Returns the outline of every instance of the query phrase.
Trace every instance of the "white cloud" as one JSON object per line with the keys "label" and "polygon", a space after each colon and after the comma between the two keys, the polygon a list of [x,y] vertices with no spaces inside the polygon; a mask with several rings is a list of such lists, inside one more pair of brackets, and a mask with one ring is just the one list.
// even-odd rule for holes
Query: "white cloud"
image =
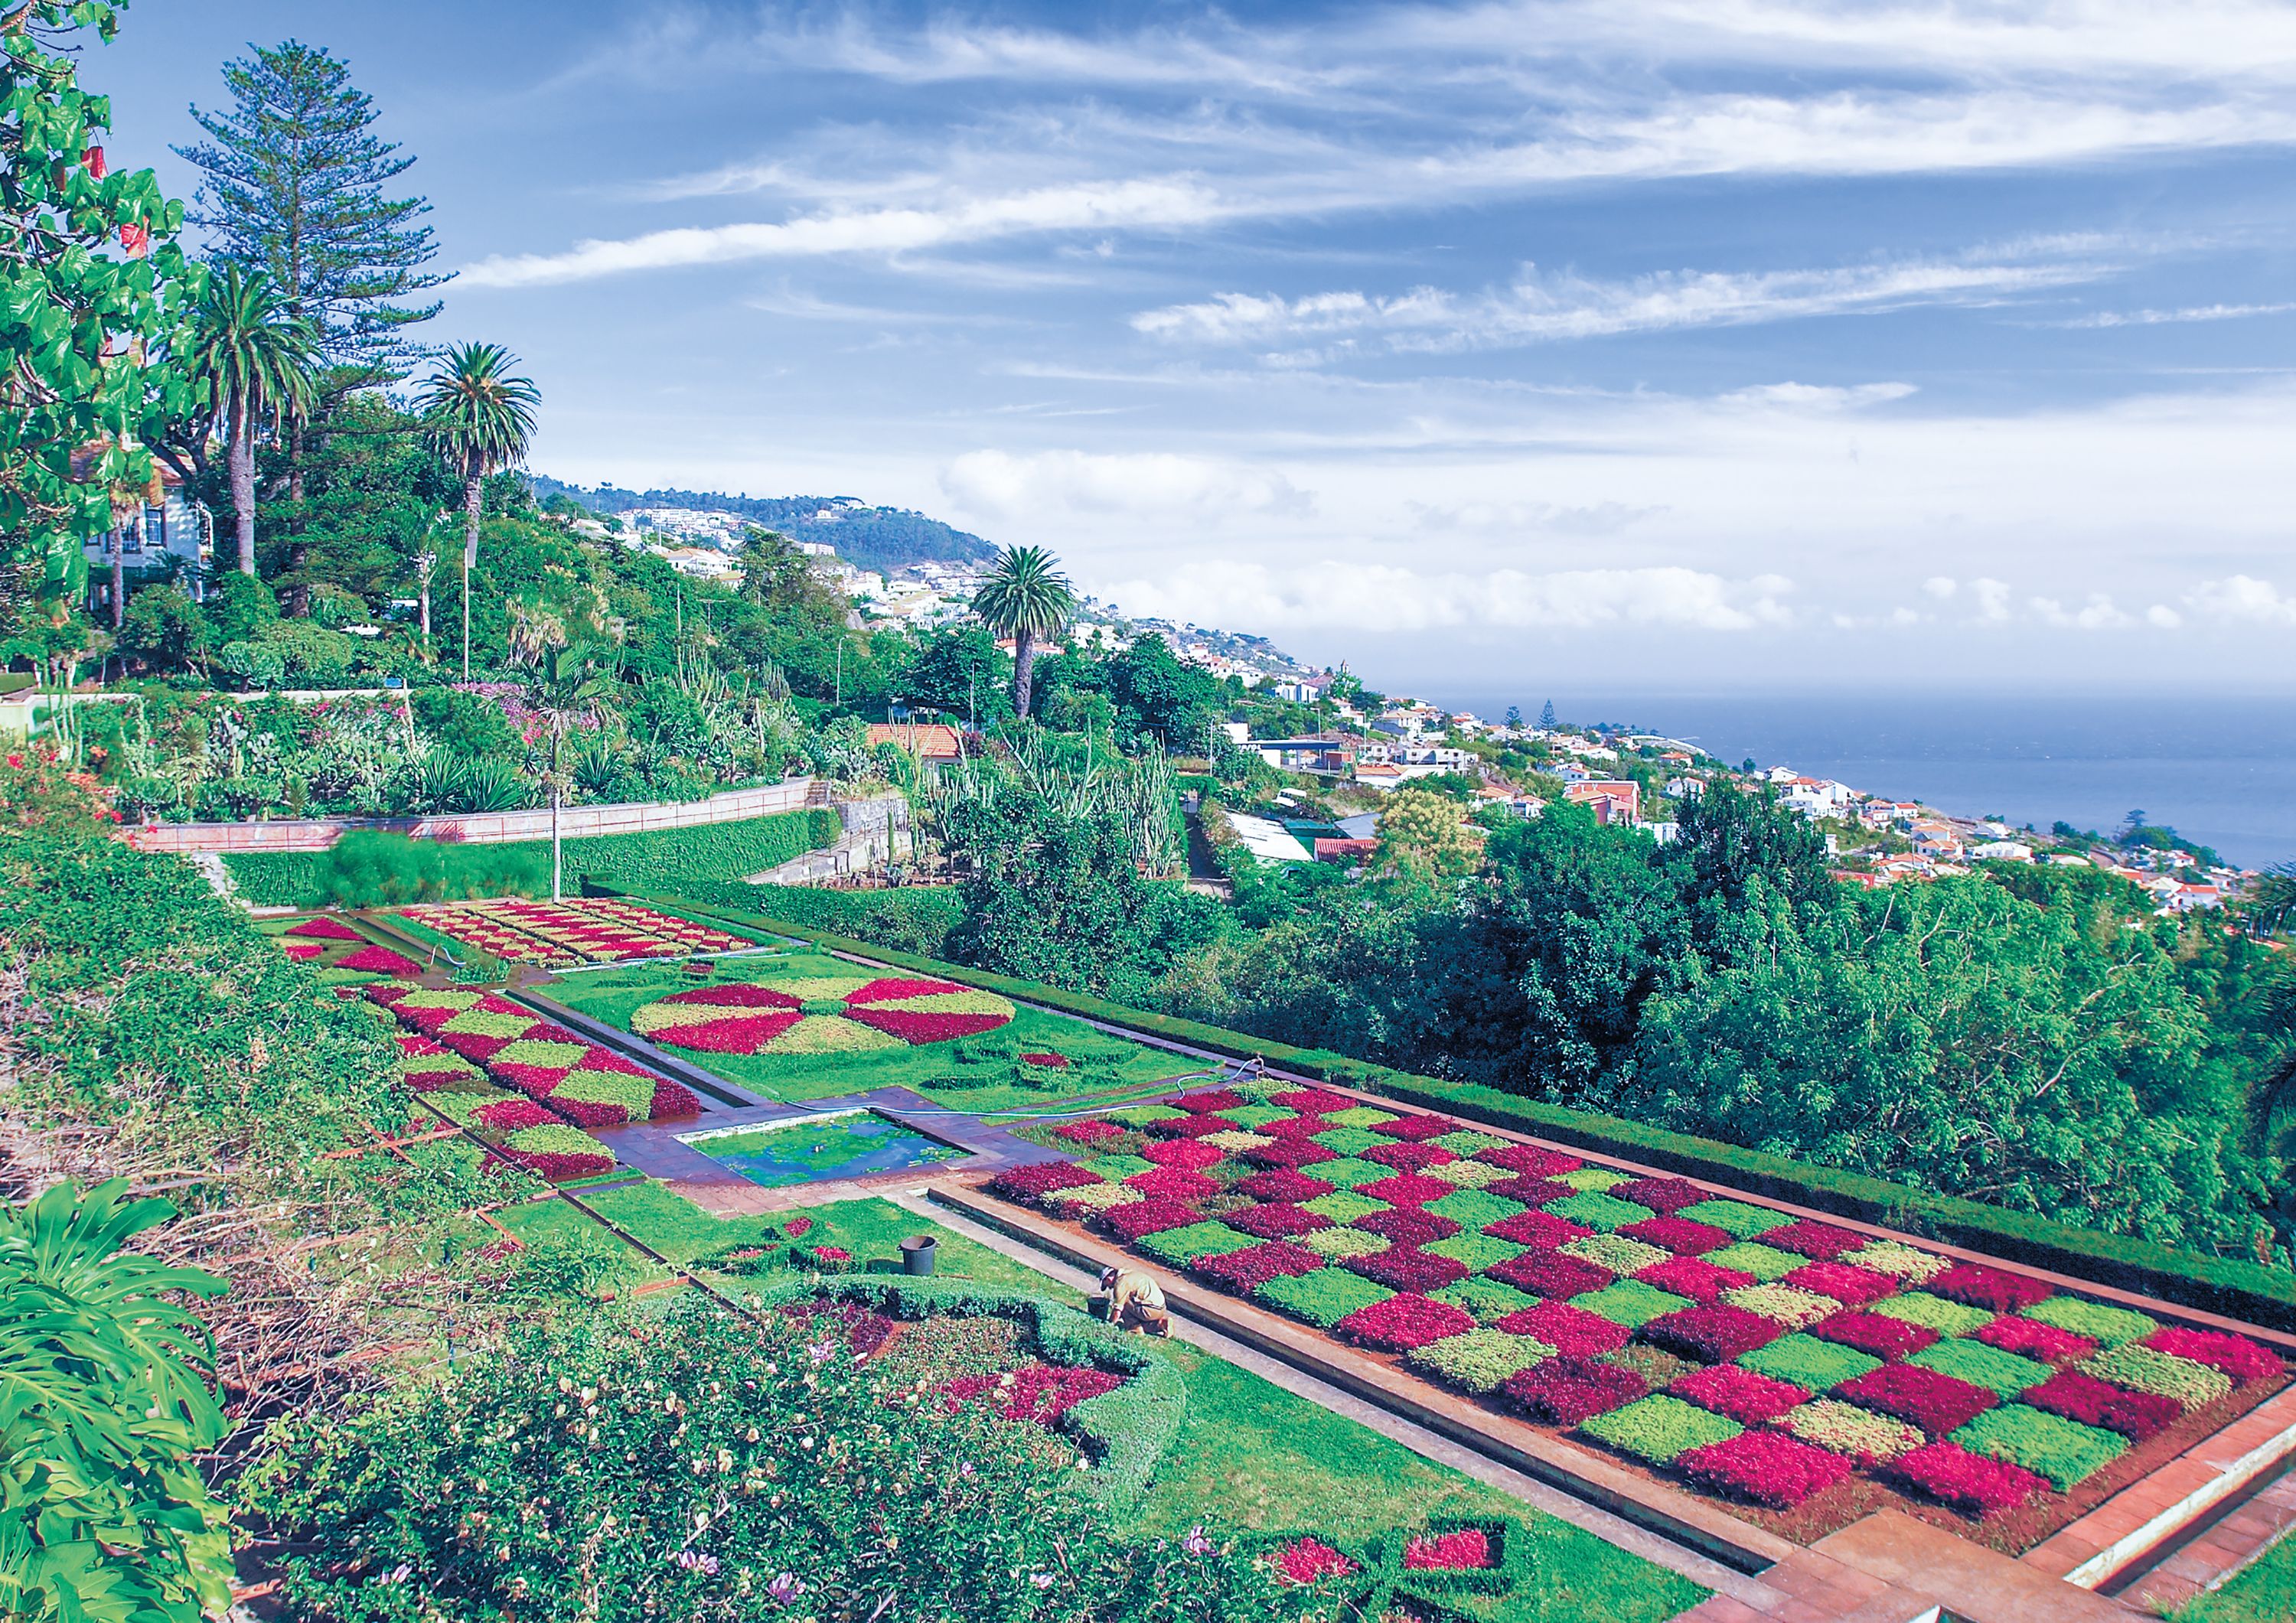
{"label": "white cloud", "polygon": [[[1529,266],[1511,288],[1466,298],[1426,286],[1386,299],[1356,291],[1327,291],[1294,299],[1234,292],[1141,312],[1130,321],[1136,332],[1166,341],[1215,345],[1257,344],[1321,337],[1374,335],[1395,349],[1466,348],[1598,337],[1627,332],[1751,324],[1936,305],[1980,304],[2100,277],[2108,267],[2081,261],[2021,264],[1928,260],[1841,267],[1742,273],[1682,270],[1608,283],[1569,275],[1544,275]],[[1745,392],[1743,398],[1767,403],[1841,406],[1866,405],[1912,392],[1912,385],[1880,382],[1856,392],[1786,382]]]}
{"label": "white cloud", "polygon": [[1957,592],[1957,584],[1953,578],[1942,576],[1931,578],[1923,582],[1923,589],[1926,594],[1940,601],[1950,600]]}
{"label": "white cloud", "polygon": [[2226,578],[2204,582],[2185,601],[2198,613],[2216,619],[2270,625],[2296,624],[2296,594],[2283,595],[2273,583],[2244,575],[2235,575]]}
{"label": "white cloud", "polygon": [[2050,324],[2073,329],[2105,329],[2127,326],[2200,323],[2275,315],[2296,309],[2296,302],[2265,304],[2214,304],[2169,309],[2144,309],[2122,312],[2101,312]]}
{"label": "white cloud", "polygon": [[2145,619],[2148,624],[2159,629],[2172,630],[2182,627],[2185,619],[2177,611],[2164,604],[2155,603],[2146,610]]}
{"label": "white cloud", "polygon": [[1619,627],[1666,627],[1739,633],[1792,624],[1792,581],[1772,574],[1740,580],[1680,567],[1562,570],[1535,574],[1516,570],[1427,574],[1388,564],[1332,561],[1281,571],[1254,561],[1209,560],[1182,566],[1160,578],[1128,581],[1108,594],[1136,613],[1275,628],[1312,627],[1412,632],[1452,627],[1590,629]]}
{"label": "white cloud", "polygon": [[1062,512],[1144,515],[1297,514],[1312,509],[1312,496],[1295,488],[1282,473],[1214,459],[1168,454],[1092,455],[1069,450],[1016,455],[997,449],[960,455],[942,473],[939,484],[947,496],[971,512],[992,518],[1042,517]]}
{"label": "white cloud", "polygon": [[1045,232],[1104,229],[1117,225],[1168,225],[1209,220],[1221,210],[1215,195],[1203,186],[1184,180],[1135,180],[1057,186],[970,200],[939,207],[822,212],[782,223],[759,223],[666,230],[616,241],[592,239],[562,253],[498,256],[463,268],[459,280],[464,285],[512,288],[577,281],[641,270],[765,258],[864,253],[885,254]]}
{"label": "white cloud", "polygon": [[1977,603],[1976,619],[1980,623],[1997,624],[2005,622],[2012,618],[2010,605],[2011,589],[2007,583],[1989,578],[1979,578],[1970,582],[1970,590]]}
{"label": "white cloud", "polygon": [[2034,597],[2030,604],[2034,613],[2045,624],[2056,628],[2091,631],[2125,628],[2136,623],[2132,617],[2114,605],[2109,594],[2093,594],[2080,608],[2070,610],[2055,598]]}

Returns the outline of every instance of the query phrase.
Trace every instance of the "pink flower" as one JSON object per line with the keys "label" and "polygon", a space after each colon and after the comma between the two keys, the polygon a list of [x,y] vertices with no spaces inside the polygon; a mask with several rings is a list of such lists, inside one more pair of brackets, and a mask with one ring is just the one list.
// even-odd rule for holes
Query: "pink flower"
{"label": "pink flower", "polygon": [[1562,1426],[1576,1425],[1597,1414],[1606,1413],[1645,1394],[1647,1383],[1632,1369],[1585,1357],[1561,1356],[1516,1372],[1501,1387],[1504,1394],[1534,1418]]}
{"label": "pink flower", "polygon": [[2249,1339],[2225,1332],[2166,1325],[2147,1337],[2144,1344],[2155,1350],[2213,1367],[2242,1382],[2276,1376],[2283,1367],[2279,1359]]}
{"label": "pink flower", "polygon": [[1732,1365],[1716,1365],[1679,1376],[1668,1388],[1669,1392],[1748,1426],[1775,1420],[1809,1398],[1810,1394],[1800,1386]]}
{"label": "pink flower", "polygon": [[2013,1312],[2035,1304],[2054,1294],[2054,1288],[2035,1278],[1976,1264],[1963,1264],[1945,1271],[1925,1287],[1933,1294],[2003,1313]]}
{"label": "pink flower", "polygon": [[1849,1475],[1853,1464],[1842,1455],[1777,1433],[1750,1430],[1721,1442],[1692,1448],[1674,1463],[1693,1482],[1711,1490],[1778,1509],[1790,1509]]}
{"label": "pink flower", "polygon": [[1275,1557],[1275,1568],[1287,1584],[1303,1586],[1328,1577],[1344,1577],[1357,1571],[1357,1562],[1311,1537],[1303,1537],[1283,1549]]}
{"label": "pink flower", "polygon": [[2015,1507],[2048,1488],[2047,1480],[2014,1464],[1974,1455],[1950,1442],[1938,1441],[1912,1451],[1882,1469],[1885,1472],[1955,1507],[1986,1515]]}
{"label": "pink flower", "polygon": [[1442,1533],[1414,1537],[1406,1543],[1403,1564],[1406,1570],[1487,1570],[1496,1564],[1488,1537],[1481,1528],[1467,1527]]}
{"label": "pink flower", "polygon": [[1398,1294],[1356,1311],[1339,1322],[1337,1328],[1343,1333],[1368,1346],[1389,1351],[1404,1351],[1475,1328],[1473,1318],[1462,1309],[1414,1294]]}
{"label": "pink flower", "polygon": [[1835,1387],[1834,1395],[1913,1424],[1935,1436],[1942,1436],[1997,1405],[1998,1397],[1988,1389],[1932,1371],[1908,1365],[1889,1365]]}
{"label": "pink flower", "polygon": [[1629,1332],[1596,1314],[1557,1299],[1550,1299],[1500,1318],[1496,1327],[1509,1333],[1528,1336],[1551,1346],[1563,1355],[1591,1357],[1612,1351],[1626,1344]]}

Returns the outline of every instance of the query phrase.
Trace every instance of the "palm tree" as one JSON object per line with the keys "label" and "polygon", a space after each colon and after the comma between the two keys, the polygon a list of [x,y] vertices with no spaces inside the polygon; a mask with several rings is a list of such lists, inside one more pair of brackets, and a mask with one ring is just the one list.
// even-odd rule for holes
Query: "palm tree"
{"label": "palm tree", "polygon": [[308,414],[314,395],[317,336],[308,322],[294,314],[283,292],[263,273],[229,263],[211,269],[193,320],[192,348],[186,358],[206,416],[220,428],[225,438],[241,573],[256,575],[254,441],[257,427],[266,416],[274,434]]}
{"label": "palm tree", "polygon": [[529,704],[543,721],[549,740],[550,761],[547,777],[552,818],[553,902],[562,900],[562,854],[560,816],[567,783],[562,763],[566,732],[580,724],[602,725],[609,707],[605,697],[611,690],[611,672],[600,670],[590,649],[582,643],[563,647],[553,644],[543,651],[543,668]]}
{"label": "palm tree", "polygon": [[1044,547],[1029,546],[1003,548],[991,572],[975,595],[971,610],[996,636],[1013,639],[1016,662],[1013,691],[1016,717],[1025,719],[1029,714],[1033,666],[1038,643],[1060,635],[1078,605],[1069,578],[1058,571],[1058,559]]}
{"label": "palm tree", "polygon": [[463,568],[463,678],[470,676],[469,575],[476,561],[483,480],[489,474],[520,463],[526,456],[535,428],[539,393],[531,380],[510,373],[517,359],[500,345],[472,343],[454,347],[444,356],[428,382],[421,402],[427,433],[437,454],[460,474],[463,481],[464,545]]}

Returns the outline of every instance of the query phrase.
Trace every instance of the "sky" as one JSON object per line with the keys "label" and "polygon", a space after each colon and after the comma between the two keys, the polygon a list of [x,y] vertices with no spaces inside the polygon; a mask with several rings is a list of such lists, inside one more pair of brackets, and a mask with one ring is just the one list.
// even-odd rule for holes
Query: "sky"
{"label": "sky", "polygon": [[579,482],[834,496],[919,509],[1000,542],[1054,547],[1081,586],[1128,610],[1249,631],[1388,681],[1664,691],[2292,692],[2296,667],[2296,4],[2150,0],[1496,0],[1462,4],[799,5],[564,0],[137,0],[116,44],[87,53],[83,82],[115,95],[114,163],[155,164],[172,194],[192,193],[190,104],[217,105],[225,59],[292,36],[342,56],[409,154],[452,281],[432,337],[509,344],[544,392],[534,469]]}

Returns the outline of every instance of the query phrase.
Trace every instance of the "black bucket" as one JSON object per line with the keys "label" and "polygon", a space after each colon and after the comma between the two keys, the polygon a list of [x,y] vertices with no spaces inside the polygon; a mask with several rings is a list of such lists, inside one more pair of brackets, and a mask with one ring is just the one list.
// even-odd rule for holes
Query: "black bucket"
{"label": "black bucket", "polygon": [[912,1235],[899,1241],[904,1274],[910,1276],[928,1276],[933,1275],[938,1242],[933,1236]]}

